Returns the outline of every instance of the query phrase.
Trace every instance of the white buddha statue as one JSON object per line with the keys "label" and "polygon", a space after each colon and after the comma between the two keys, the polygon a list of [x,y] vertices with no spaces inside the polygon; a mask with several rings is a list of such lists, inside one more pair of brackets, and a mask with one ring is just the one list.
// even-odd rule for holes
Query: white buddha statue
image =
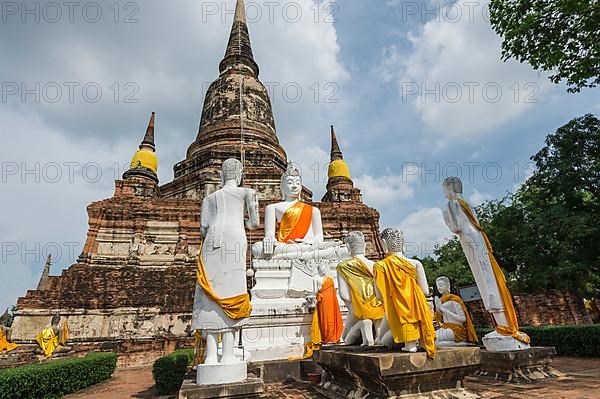
{"label": "white buddha statue", "polygon": [[337,268],[338,288],[340,297],[344,302],[348,310],[348,314],[344,327],[342,338],[346,345],[353,345],[359,342],[364,346],[374,345],[374,338],[373,329],[378,327],[384,315],[383,304],[376,298],[373,271],[374,262],[366,258],[365,254],[366,246],[364,235],[359,231],[349,232],[344,241],[352,258],[339,264]]}
{"label": "white buddha statue", "polygon": [[[223,188],[207,196],[202,203],[200,232],[203,242],[198,261],[198,280],[194,301],[192,330],[201,330],[206,337],[206,355],[203,364],[198,366],[198,384],[210,384],[239,381],[246,378],[246,365],[234,355],[234,334],[247,320],[252,310],[246,284],[246,254],[247,242],[245,228],[252,230],[257,228],[259,224],[258,203],[254,189],[240,187],[243,169],[241,162],[235,159],[228,159],[223,163],[222,172]],[[218,350],[219,335],[223,346],[220,357]],[[249,216],[245,220],[246,209]]]}
{"label": "white buddha statue", "polygon": [[281,177],[281,190],[284,201],[268,205],[265,210],[265,236],[263,240],[253,245],[253,257],[260,259],[300,259],[305,260],[325,258],[335,255],[338,243],[332,242],[324,242],[324,237],[320,210],[312,205],[302,202],[300,198],[302,189],[302,178],[299,170],[290,162],[286,171]]}
{"label": "white buddha statue", "polygon": [[478,342],[477,336],[466,306],[460,297],[450,293],[451,285],[448,277],[442,276],[436,279],[436,287],[442,298],[435,296],[436,318],[442,327],[435,331],[437,336],[436,343],[437,346],[460,346]]}
{"label": "white buddha statue", "polygon": [[377,334],[377,340],[388,346],[404,343],[402,351],[411,352],[416,352],[419,346],[427,351],[429,357],[434,357],[436,352],[435,343],[435,331],[433,325],[433,315],[425,297],[429,294],[429,288],[424,269],[420,261],[404,257],[404,235],[398,228],[387,228],[381,234],[387,257],[374,265],[374,271],[376,294],[383,304],[385,312],[385,316]]}
{"label": "white buddha statue", "polygon": [[444,194],[448,200],[447,206],[443,210],[443,216],[446,224],[452,233],[457,234],[480,293],[486,310],[492,314],[497,326],[496,331],[485,336],[483,342],[487,349],[495,351],[529,349],[529,338],[526,334],[519,332],[518,323],[511,296],[506,284],[504,275],[494,256],[491,245],[480,225],[475,213],[462,196],[463,190],[462,181],[457,177],[449,177],[443,181]]}

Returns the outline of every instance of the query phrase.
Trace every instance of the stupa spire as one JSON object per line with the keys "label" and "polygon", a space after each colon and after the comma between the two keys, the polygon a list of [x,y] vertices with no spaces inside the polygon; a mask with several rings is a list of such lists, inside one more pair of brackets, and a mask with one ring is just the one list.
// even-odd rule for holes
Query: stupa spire
{"label": "stupa spire", "polygon": [[156,150],[155,143],[155,136],[154,132],[155,122],[155,112],[152,112],[146,133],[142,142],[141,141],[140,149],[145,146],[151,148],[153,152],[154,151]]}
{"label": "stupa spire", "polygon": [[331,124],[331,151],[330,160],[333,161],[339,160],[343,160],[343,155],[338,143],[333,124],[332,126]]}
{"label": "stupa spire", "polygon": [[233,23],[228,44],[226,49],[225,56],[221,62],[219,68],[220,72],[222,73],[231,67],[238,66],[249,68],[257,78],[259,74],[259,68],[254,60],[247,23],[244,0],[237,0]]}
{"label": "stupa spire", "polygon": [[51,254],[49,254],[46,261],[43,271],[38,284],[37,289],[38,291],[45,290],[48,288],[48,284],[50,268],[51,264]]}

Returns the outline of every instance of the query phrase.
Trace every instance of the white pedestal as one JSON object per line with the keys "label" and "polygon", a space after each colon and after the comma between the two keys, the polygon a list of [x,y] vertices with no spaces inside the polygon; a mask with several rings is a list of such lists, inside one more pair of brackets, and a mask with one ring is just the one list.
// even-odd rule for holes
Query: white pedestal
{"label": "white pedestal", "polygon": [[199,385],[209,385],[233,383],[243,381],[247,379],[247,363],[240,361],[231,364],[199,365],[197,367],[197,376],[196,383]]}
{"label": "white pedestal", "polygon": [[485,347],[488,351],[498,352],[511,351],[525,350],[530,349],[530,345],[517,340],[515,338],[502,335],[495,331],[487,334],[482,338],[482,340]]}

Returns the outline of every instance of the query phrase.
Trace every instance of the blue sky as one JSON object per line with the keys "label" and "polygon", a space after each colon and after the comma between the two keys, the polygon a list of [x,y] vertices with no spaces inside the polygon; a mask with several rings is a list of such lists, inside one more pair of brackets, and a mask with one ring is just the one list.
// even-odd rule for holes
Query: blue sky
{"label": "blue sky", "polygon": [[[564,86],[550,85],[546,74],[532,70],[528,65],[500,61],[499,41],[484,17],[485,2],[469,6],[466,2],[347,1],[315,5],[311,0],[275,2],[271,19],[267,2],[248,2],[249,25],[255,57],[261,68],[261,80],[272,87],[272,98],[279,138],[291,159],[302,165],[306,183],[319,199],[325,190],[323,179],[329,151],[329,125],[333,123],[357,186],[362,189],[365,202],[381,211],[381,227],[401,226],[410,244],[409,252],[421,255],[449,237],[438,208],[444,202],[439,183],[447,174],[463,173],[466,197],[475,203],[499,197],[516,188],[527,176],[529,157],[542,147],[545,136],[578,115],[600,111],[598,89],[568,95]],[[172,180],[172,165],[184,158],[186,149],[196,136],[204,92],[217,75],[231,25],[234,0],[211,2],[169,1],[119,2],[117,15],[113,1],[100,1],[101,17],[85,1],[69,15],[69,9],[62,9],[60,18],[44,1],[29,15],[21,10],[4,10],[0,24],[2,99],[0,105],[2,177],[0,239],[2,243],[0,309],[16,302],[16,298],[36,286],[47,252],[54,253],[53,275],[75,262],[87,234],[87,204],[112,196],[114,179],[120,176],[143,135],[150,112],[157,111],[157,140],[161,183]],[[93,103],[96,89],[101,88],[103,96]],[[63,90],[57,101],[56,85]],[[70,100],[68,86],[75,87]],[[23,85],[31,92],[23,96]]]}

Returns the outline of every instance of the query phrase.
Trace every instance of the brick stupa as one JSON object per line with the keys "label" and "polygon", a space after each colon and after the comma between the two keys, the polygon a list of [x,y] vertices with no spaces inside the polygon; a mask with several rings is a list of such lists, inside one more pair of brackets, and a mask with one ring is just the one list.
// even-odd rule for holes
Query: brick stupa
{"label": "brick stupa", "polygon": [[[199,250],[200,201],[219,187],[221,163],[228,158],[242,159],[245,166],[244,185],[255,189],[259,197],[262,221],[265,205],[281,200],[280,178],[286,168],[287,156],[278,139],[268,91],[259,79],[259,68],[254,59],[242,0],[238,0],[229,42],[224,57],[219,66],[220,75],[207,90],[197,137],[188,149],[186,159],[174,165],[174,180],[160,187],[156,173],[158,149],[154,146],[155,118],[153,113],[143,140],[122,180],[116,181],[113,197],[88,205],[89,227],[83,251],[75,264],[64,270],[61,276],[42,276],[43,283],[18,300],[18,309],[13,326],[13,339],[20,342],[33,342],[35,336],[57,312],[68,319],[72,346],[91,350],[114,350],[120,353],[120,365],[144,364],[177,347],[190,346],[194,335],[190,329],[195,281],[196,258]],[[363,203],[359,188],[355,189],[332,127],[332,151],[327,192],[320,203],[313,203],[321,210],[326,238],[340,239],[351,230],[360,230],[366,235],[368,257],[380,259],[383,251],[379,236],[379,213]],[[262,227],[248,238],[254,242],[263,236]],[[313,193],[304,187],[303,198],[310,201]]]}

